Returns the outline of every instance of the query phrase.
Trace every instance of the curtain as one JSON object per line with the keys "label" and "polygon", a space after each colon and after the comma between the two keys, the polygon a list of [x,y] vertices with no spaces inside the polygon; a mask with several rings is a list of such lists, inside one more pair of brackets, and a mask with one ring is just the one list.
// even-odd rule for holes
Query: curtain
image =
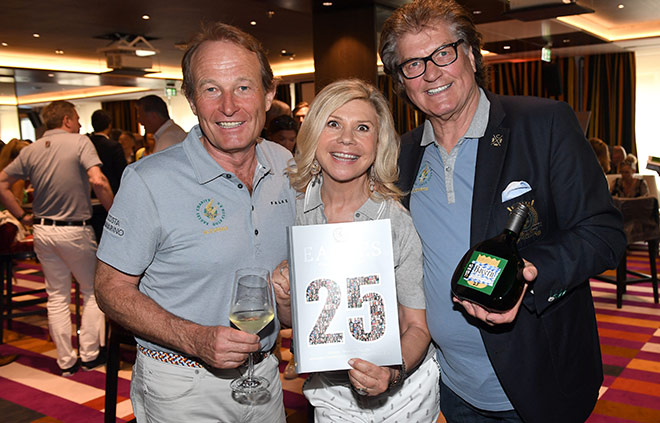
{"label": "curtain", "polygon": [[392,80],[389,75],[378,75],[378,87],[390,104],[390,108],[393,114],[395,128],[399,134],[403,134],[415,128],[423,123],[425,119],[425,115],[413,106],[402,99],[396,94]]}
{"label": "curtain", "polygon": [[138,134],[137,105],[137,100],[126,100],[122,101],[102,102],[102,109],[108,112],[112,117],[113,121],[112,126],[115,128]]}
{"label": "curtain", "polygon": [[621,144],[628,152],[636,152],[634,125],[635,119],[635,60],[634,53],[619,53],[578,57],[558,58],[549,65],[539,60],[533,61],[497,63],[489,66],[489,90],[502,95],[528,95],[552,98],[567,102],[576,112],[591,111],[591,116],[585,133],[588,138],[597,137],[612,146]]}

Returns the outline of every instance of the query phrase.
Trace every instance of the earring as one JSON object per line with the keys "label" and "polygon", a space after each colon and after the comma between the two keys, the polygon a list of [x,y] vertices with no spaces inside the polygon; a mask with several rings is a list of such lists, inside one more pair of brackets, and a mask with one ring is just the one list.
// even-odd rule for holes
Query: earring
{"label": "earring", "polygon": [[373,173],[370,173],[369,178],[369,186],[370,192],[374,193],[375,185],[376,182]]}
{"label": "earring", "polygon": [[316,159],[314,159],[311,166],[311,175],[313,176],[312,181],[312,186],[314,186],[318,183],[320,183],[320,179],[321,167],[319,163]]}

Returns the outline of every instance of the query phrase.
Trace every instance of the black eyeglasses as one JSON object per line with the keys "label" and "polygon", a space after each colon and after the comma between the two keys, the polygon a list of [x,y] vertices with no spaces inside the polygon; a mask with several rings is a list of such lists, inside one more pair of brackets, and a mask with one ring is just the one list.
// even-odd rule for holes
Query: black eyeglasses
{"label": "black eyeglasses", "polygon": [[457,51],[457,47],[465,40],[459,39],[458,41],[440,46],[433,53],[426,57],[422,58],[414,58],[406,61],[399,65],[399,69],[402,75],[407,79],[414,79],[424,74],[426,70],[427,62],[432,61],[436,66],[441,67],[447,66],[456,61],[458,56]]}

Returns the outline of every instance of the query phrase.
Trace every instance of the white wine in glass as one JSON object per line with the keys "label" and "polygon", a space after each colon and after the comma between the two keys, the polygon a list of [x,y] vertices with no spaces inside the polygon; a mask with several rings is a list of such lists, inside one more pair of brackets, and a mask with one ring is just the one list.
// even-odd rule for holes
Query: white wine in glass
{"label": "white wine in glass", "polygon": [[[236,271],[229,319],[242,331],[253,334],[257,334],[273,320],[274,314],[270,281],[270,271],[260,268],[244,268]],[[263,377],[253,377],[253,357],[250,353],[248,360],[248,370],[246,375],[232,381],[231,387],[234,394],[242,394],[242,402],[246,402],[245,395],[250,397],[266,392],[270,382]]]}

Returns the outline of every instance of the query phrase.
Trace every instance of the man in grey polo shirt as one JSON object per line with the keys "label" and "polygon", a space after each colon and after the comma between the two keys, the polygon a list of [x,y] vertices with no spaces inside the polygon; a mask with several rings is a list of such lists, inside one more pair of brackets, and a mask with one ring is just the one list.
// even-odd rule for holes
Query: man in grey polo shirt
{"label": "man in grey polo shirt", "polygon": [[[290,153],[280,145],[258,138],[275,92],[273,75],[261,45],[251,36],[232,26],[219,23],[206,28],[193,38],[183,60],[184,92],[199,121],[182,143],[141,160],[127,168],[115,203],[109,214],[97,256],[100,260],[97,273],[96,288],[100,306],[110,317],[136,334],[139,351],[133,374],[131,393],[132,404],[138,421],[160,421],[230,422],[243,421],[281,422],[285,420],[277,358],[267,353],[273,348],[280,327],[276,320],[256,336],[231,328],[228,316],[235,270],[243,267],[256,266],[272,269],[286,257],[286,228],[295,221],[295,195],[284,172]],[[244,373],[248,353],[258,351],[255,373],[270,380],[270,401],[256,405],[244,405],[232,399],[230,382]]]}
{"label": "man in grey polo shirt", "polygon": [[[21,151],[18,157],[0,173],[0,200],[24,225],[34,224],[34,248],[43,268],[48,296],[48,317],[49,331],[57,349],[57,363],[63,376],[69,376],[76,372],[80,366],[71,338],[72,330],[70,311],[72,272],[78,282],[83,295],[84,307],[80,332],[80,354],[83,368],[89,370],[103,363],[105,355],[100,353],[101,338],[104,333],[104,318],[95,301],[93,289],[95,266],[96,239],[90,223],[92,212],[90,197],[90,185],[106,210],[111,207],[113,195],[107,179],[100,169],[101,162],[89,137],[78,134],[80,128],[79,117],[73,104],[65,101],[55,101],[47,106],[42,113],[47,129],[43,137]],[[19,179],[30,180],[34,188],[33,217],[24,211],[9,188]]]}

